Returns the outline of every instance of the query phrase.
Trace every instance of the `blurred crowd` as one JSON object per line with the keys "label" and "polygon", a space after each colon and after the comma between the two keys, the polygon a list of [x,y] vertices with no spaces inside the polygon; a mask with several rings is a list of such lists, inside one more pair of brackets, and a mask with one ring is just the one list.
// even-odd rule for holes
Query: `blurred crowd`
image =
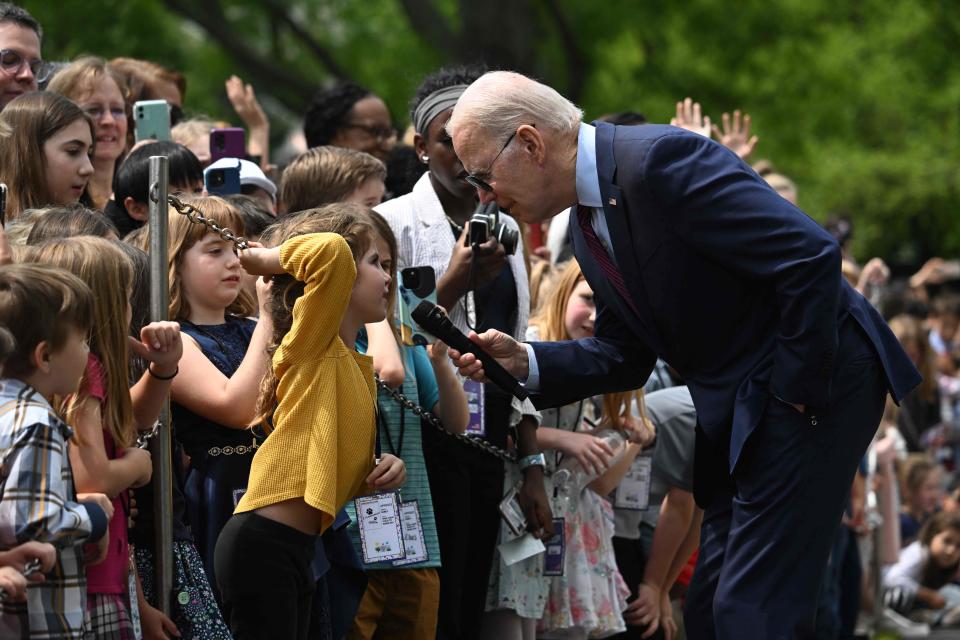
{"label": "blurred crowd", "polygon": [[[691,494],[696,410],[680,375],[661,360],[644,388],[539,412],[491,385],[460,379],[441,345],[414,344],[404,312],[408,269],[429,267],[433,297],[460,330],[496,328],[521,340],[565,340],[593,336],[596,313],[592,292],[573,256],[566,215],[531,227],[479,201],[444,127],[461,92],[487,70],[481,66],[444,67],[424,76],[399,120],[375,91],[346,81],[319,88],[303,116],[303,126],[274,151],[270,123],[251,85],[234,76],[224,82],[236,120],[214,121],[191,111],[188,77],[155,61],[85,57],[57,63],[43,59],[43,42],[57,38],[17,5],[0,3],[0,181],[6,185],[0,252],[0,590],[0,636],[40,638],[297,637],[322,638],[683,638],[680,608],[697,556],[701,513]],[[843,276],[881,312],[925,379],[898,407],[891,401],[857,475],[821,587],[817,638],[850,638],[883,624],[911,637],[960,623],[960,260],[933,257],[910,276],[896,278],[881,256],[860,263],[850,252],[856,220],[832,216],[825,225],[844,250]],[[762,154],[763,136],[739,110],[713,121],[691,97],[678,102],[669,123],[718,141],[752,167],[784,199],[803,208],[802,192]],[[173,404],[173,585],[172,610],[162,612],[157,598],[154,463],[144,445],[168,396]],[[168,213],[169,320],[149,321],[149,159],[167,157],[170,189],[179,202]],[[515,556],[521,534],[503,517],[511,490],[541,471],[555,527],[544,552]],[[372,391],[347,385],[332,343],[367,359],[381,382],[366,409],[346,422],[376,417],[377,464],[370,473],[354,428],[323,417]],[[395,495],[404,555],[375,551],[357,495]],[[329,498],[314,535],[251,514],[313,490]],[[271,571],[293,555],[304,568],[295,592],[269,589]],[[248,240],[254,248],[245,258],[233,242],[182,214],[189,206]],[[319,261],[336,262],[338,246],[354,261],[353,280],[338,281]],[[504,461],[531,443],[546,455],[533,472]],[[647,122],[635,104],[597,118],[624,127]],[[294,438],[295,424],[311,425],[314,441]],[[271,616],[243,615],[266,602]],[[507,452],[501,458],[469,440]],[[293,396],[301,413],[284,411]]]}

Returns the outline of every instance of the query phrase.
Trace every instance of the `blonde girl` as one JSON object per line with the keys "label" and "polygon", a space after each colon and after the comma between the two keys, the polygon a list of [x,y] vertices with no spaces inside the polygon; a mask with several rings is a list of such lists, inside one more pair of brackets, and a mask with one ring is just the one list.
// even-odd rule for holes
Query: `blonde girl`
{"label": "blonde girl", "polygon": [[282,218],[266,239],[279,247],[249,249],[240,258],[250,274],[272,276],[273,290],[266,312],[273,316],[274,331],[271,342],[274,370],[265,378],[260,404],[265,419],[274,429],[254,457],[248,490],[221,534],[216,551],[216,569],[226,617],[236,637],[307,638],[314,585],[311,567],[316,537],[333,523],[336,513],[353,497],[368,490],[386,490],[400,486],[406,476],[402,461],[386,452],[375,466],[376,398],[372,359],[354,350],[357,334],[365,324],[382,321],[386,316],[391,279],[381,266],[380,252],[387,249],[370,222],[370,211],[358,205],[334,204]]}
{"label": "blonde girl", "polygon": [[[630,592],[617,569],[612,541],[614,533],[612,508],[604,497],[615,488],[642,447],[630,443],[626,454],[611,468],[614,452],[609,445],[589,432],[595,427],[614,426],[632,431],[645,443],[652,441],[653,429],[644,417],[642,391],[612,394],[542,412],[541,426],[537,430],[537,441],[547,460],[545,483],[554,518],[563,518],[563,565],[560,575],[545,576],[542,556],[509,566],[498,562],[487,604],[489,610],[482,637],[493,638],[507,634],[525,638],[533,636],[535,625],[537,637],[587,638],[608,636],[626,630],[621,613]],[[531,319],[528,340],[557,341],[592,337],[596,314],[592,291],[575,259],[563,266],[543,299],[540,313]],[[573,500],[563,500],[560,487],[554,487],[551,477],[564,457],[573,457],[585,471],[598,477]],[[509,477],[506,483],[515,484],[516,477]]]}
{"label": "blonde girl", "polygon": [[[104,562],[87,568],[87,604],[96,638],[133,638],[129,601],[127,521],[130,511],[127,489],[142,486],[151,480],[152,468],[149,453],[134,446],[138,427],[148,429],[157,418],[172,380],[176,375],[182,348],[177,324],[170,322],[150,323],[140,332],[140,340],[129,338],[132,265],[125,253],[114,242],[94,237],[85,236],[45,241],[28,253],[29,260],[62,268],[75,274],[89,286],[94,296],[94,314],[88,362],[78,393],[63,399],[61,406],[67,421],[75,430],[70,456],[77,492],[102,492],[111,497],[115,510],[109,526],[111,544]],[[128,384],[128,368],[131,350],[148,362],[148,369],[132,389]]]}
{"label": "blonde girl", "polygon": [[901,545],[905,546],[915,540],[921,528],[940,507],[942,496],[941,467],[935,461],[923,454],[910,454],[902,468],[902,491],[903,501],[900,519]]}

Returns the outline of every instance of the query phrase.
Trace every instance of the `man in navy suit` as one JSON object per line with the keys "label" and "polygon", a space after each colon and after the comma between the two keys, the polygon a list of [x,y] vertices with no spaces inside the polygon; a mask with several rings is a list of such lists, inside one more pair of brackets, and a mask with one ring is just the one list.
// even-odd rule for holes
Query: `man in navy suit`
{"label": "man in navy suit", "polygon": [[[457,153],[484,203],[493,201],[520,221],[536,224],[570,208],[570,228],[576,255],[597,300],[596,337],[573,341],[521,344],[496,331],[471,336],[527,385],[539,407],[557,406],[598,394],[642,387],[659,354],[682,375],[692,394],[699,418],[694,492],[705,513],[699,558],[684,618],[690,638],[796,638],[812,634],[818,587],[857,466],[877,427],[888,391],[898,402],[921,378],[877,312],[841,278],[839,246],[812,219],[783,199],[732,152],[709,139],[681,129],[656,125],[625,127],[583,124],[581,111],[554,90],[518,74],[493,71],[475,82],[462,96],[447,127]],[[471,354],[451,353],[463,373],[481,379],[483,367]]]}

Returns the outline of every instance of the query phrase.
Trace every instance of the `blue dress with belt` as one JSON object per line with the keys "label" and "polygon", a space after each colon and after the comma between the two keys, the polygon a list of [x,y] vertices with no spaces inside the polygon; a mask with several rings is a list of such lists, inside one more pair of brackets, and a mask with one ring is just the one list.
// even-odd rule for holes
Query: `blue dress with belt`
{"label": "blue dress with belt", "polygon": [[[187,518],[210,583],[216,592],[216,582],[214,572],[214,551],[219,533],[233,513],[235,506],[246,490],[251,462],[263,436],[248,429],[228,428],[174,403],[172,409],[174,433],[190,460],[184,490],[187,508]],[[231,316],[221,325],[197,325],[187,322],[181,322],[181,329],[197,342],[205,356],[228,378],[236,372],[246,354],[256,322],[250,319]]]}

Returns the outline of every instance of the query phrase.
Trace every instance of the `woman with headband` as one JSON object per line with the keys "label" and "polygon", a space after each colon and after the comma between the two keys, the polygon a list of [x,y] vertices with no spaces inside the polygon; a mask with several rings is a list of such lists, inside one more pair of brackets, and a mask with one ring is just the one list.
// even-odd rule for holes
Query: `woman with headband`
{"label": "woman with headband", "polygon": [[[485,71],[479,68],[452,67],[439,70],[425,79],[412,101],[412,120],[416,133],[413,143],[420,159],[428,168],[409,194],[383,203],[376,208],[388,221],[398,241],[397,267],[432,266],[437,276],[437,300],[460,330],[497,328],[522,340],[529,316],[529,287],[522,251],[507,256],[502,246],[493,238],[473,249],[465,244],[470,219],[478,205],[476,190],[462,179],[465,172],[444,128],[461,93]],[[434,504],[441,557],[438,639],[476,637],[486,602],[487,582],[499,533],[499,503],[503,496],[504,464],[494,457],[437,434],[429,428],[423,431],[424,450]],[[478,384],[465,390],[477,398],[478,415],[471,414],[473,434],[503,448],[506,444],[508,428],[522,414],[535,414],[532,404],[518,413],[511,404],[511,398],[495,386]],[[542,478],[537,482],[535,467],[524,486],[526,501],[544,500]],[[515,221],[502,212],[499,219],[512,230],[519,229]]]}

